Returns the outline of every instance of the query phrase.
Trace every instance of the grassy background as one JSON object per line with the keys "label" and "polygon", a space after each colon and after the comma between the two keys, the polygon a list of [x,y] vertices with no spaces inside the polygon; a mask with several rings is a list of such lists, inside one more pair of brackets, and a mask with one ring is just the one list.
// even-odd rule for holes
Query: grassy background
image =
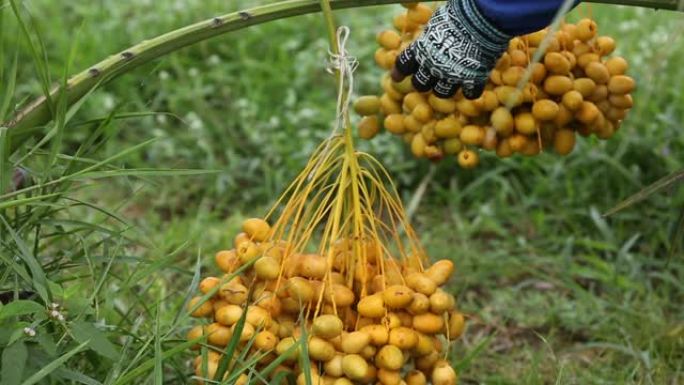
{"label": "grassy background", "polygon": [[[184,383],[190,372],[186,354],[172,354],[191,323],[182,313],[183,304],[199,268],[204,276],[213,272],[212,253],[228,246],[243,217],[262,214],[306,161],[311,150],[329,133],[335,107],[334,83],[324,70],[327,48],[321,15],[310,15],[251,28],[201,43],[134,71],[92,94],[70,120],[50,127],[54,132],[41,147],[39,137],[2,162],[4,171],[22,165],[34,190],[0,199],[1,292],[20,298],[23,291],[35,293],[30,299],[40,304],[59,303],[66,321],[53,320],[42,308],[27,304],[0,308],[3,383],[18,384],[47,367],[43,383]],[[591,11],[605,34],[615,36],[637,82],[636,106],[616,137],[608,143],[585,139],[567,159],[545,154],[534,158],[484,159],[481,168],[461,171],[450,158],[439,165],[412,219],[433,258],[452,257],[459,267],[452,287],[470,318],[469,331],[454,353],[464,383],[501,384],[676,384],[684,382],[684,265],[681,237],[684,225],[684,189],[675,185],[606,219],[602,213],[656,180],[684,168],[684,40],[684,15],[612,6],[593,6],[573,12],[571,19]],[[45,0],[22,3],[21,12],[34,44],[26,41],[6,0],[0,7],[1,95],[10,108],[41,92],[41,73],[54,82],[132,44],[186,24],[253,5],[254,1],[187,0],[158,2],[137,0],[73,2]],[[337,12],[340,21],[353,29],[349,49],[359,60],[355,86],[359,94],[377,92],[380,72],[372,63],[375,33],[387,27],[398,5]],[[396,179],[405,202],[412,198],[430,164],[412,159],[394,137],[384,136],[360,146],[373,152]],[[165,112],[95,124],[80,124],[115,112]],[[30,50],[42,41],[43,50],[36,65]],[[16,57],[16,88],[9,82]],[[22,333],[24,326],[37,330],[33,338]],[[63,362],[54,360],[68,351],[74,354]],[[217,171],[198,175],[190,169]]]}

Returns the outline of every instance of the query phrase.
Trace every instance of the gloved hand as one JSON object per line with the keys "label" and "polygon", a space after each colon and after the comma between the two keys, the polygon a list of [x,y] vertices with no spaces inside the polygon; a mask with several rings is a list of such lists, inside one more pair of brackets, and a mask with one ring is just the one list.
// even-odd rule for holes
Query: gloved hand
{"label": "gloved hand", "polygon": [[428,23],[422,35],[398,56],[392,76],[395,81],[400,81],[408,75],[414,74],[412,82],[417,91],[424,92],[433,89],[436,96],[444,98],[452,97],[461,87],[465,98],[476,99],[482,94],[489,74],[502,54],[506,51],[508,43],[512,37],[502,32],[483,16],[477,7],[475,0],[449,0],[447,4],[436,11]]}

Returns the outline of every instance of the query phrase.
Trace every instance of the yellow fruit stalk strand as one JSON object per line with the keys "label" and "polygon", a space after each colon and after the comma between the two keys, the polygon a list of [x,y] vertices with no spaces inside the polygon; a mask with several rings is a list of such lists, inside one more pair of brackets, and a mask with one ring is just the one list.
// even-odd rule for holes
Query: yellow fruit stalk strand
{"label": "yellow fruit stalk strand", "polygon": [[[236,235],[232,249],[217,253],[216,262],[228,277],[207,277],[200,283],[200,291],[205,294],[220,285],[207,302],[199,304],[202,297],[193,298],[190,305],[195,317],[212,319],[212,324],[192,328],[188,338],[207,335],[208,349],[219,354],[209,357],[218,361],[221,348],[227,345],[238,318],[247,311],[247,324],[242,336],[247,341],[254,337],[255,352],[283,353],[294,343],[307,343],[312,366],[319,368],[315,375],[326,379],[365,383],[372,377],[383,383],[405,378],[400,371],[410,369],[428,379],[438,375],[440,383],[456,384],[455,372],[443,360],[447,352],[438,335],[453,341],[464,331],[464,316],[456,310],[454,297],[443,289],[453,271],[453,263],[447,259],[428,266],[425,252],[404,215],[404,209],[386,172],[378,162],[368,154],[356,151],[345,136],[334,136],[319,147],[305,167],[264,219],[252,218],[243,223],[243,232]],[[301,376],[301,370],[291,361],[282,367]],[[197,364],[197,377],[209,378],[216,372],[206,372]],[[259,365],[266,365],[274,359],[275,353],[259,359]],[[308,341],[301,342],[301,324],[309,331]],[[247,298],[248,287],[254,287],[254,298]],[[245,270],[237,277],[229,275],[241,268]]]}
{"label": "yellow fruit stalk strand", "polygon": [[[466,100],[459,91],[453,98],[441,99],[429,92],[423,93],[416,92],[409,77],[398,83],[392,81],[388,72],[381,79],[382,96],[368,95],[359,97],[354,104],[355,111],[363,117],[358,127],[360,138],[371,139],[384,127],[388,132],[402,137],[415,157],[438,160],[454,155],[462,168],[473,168],[479,164],[479,150],[492,151],[502,158],[518,153],[529,156],[537,155],[545,148],[552,148],[560,155],[566,155],[574,150],[577,134],[584,136],[594,135],[605,140],[612,137],[633,105],[631,93],[635,88],[635,81],[626,74],[629,65],[623,57],[611,56],[616,46],[614,38],[599,35],[597,23],[587,17],[574,24],[562,22],[557,31],[550,28],[512,39],[509,46],[492,71],[483,95],[475,100]],[[393,19],[394,28],[377,34],[379,47],[375,54],[375,62],[389,72],[393,66],[397,55],[419,36],[425,24],[431,17],[434,8],[418,3],[405,3],[406,10]],[[539,55],[540,63],[532,60]]]}

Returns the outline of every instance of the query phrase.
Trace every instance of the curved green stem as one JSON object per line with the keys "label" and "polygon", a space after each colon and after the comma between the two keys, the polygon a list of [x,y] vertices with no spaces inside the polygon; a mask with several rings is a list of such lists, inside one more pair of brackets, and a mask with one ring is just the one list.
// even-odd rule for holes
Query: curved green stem
{"label": "curved green stem", "polygon": [[[320,0],[289,0],[219,16],[190,25],[142,42],[109,57],[70,78],[67,83],[67,105],[72,105],[94,88],[151,61],[190,45],[230,32],[271,21],[321,11]],[[12,139],[11,143],[16,144],[25,136],[39,130],[53,118],[49,104],[50,99],[54,100],[60,91],[58,86],[50,91],[51,99],[42,96],[32,101],[23,108],[9,121],[1,125],[9,128],[8,133]],[[330,0],[331,9],[337,9],[384,4],[398,3],[400,0]]]}
{"label": "curved green stem", "polygon": [[332,12],[332,8],[330,4],[330,0],[319,0],[321,9],[325,20],[330,43],[331,47],[331,51],[335,54],[339,54],[338,49],[337,34],[336,36],[337,30],[336,26]]}
{"label": "curved green stem", "polygon": [[[289,0],[257,7],[251,9],[214,17],[210,19],[178,29],[138,44],[111,56],[69,79],[66,91],[67,105],[72,105],[97,86],[113,79],[151,61],[187,46],[233,31],[274,20],[321,11],[321,0]],[[23,138],[40,129],[52,119],[49,101],[57,96],[60,91],[57,86],[50,91],[51,98],[41,97],[34,100],[18,112],[11,120],[0,125],[9,128],[8,133],[14,148]],[[682,0],[593,0],[597,2],[642,6],[653,8],[677,10],[681,8]],[[399,3],[403,0],[329,0],[331,9],[339,9]]]}

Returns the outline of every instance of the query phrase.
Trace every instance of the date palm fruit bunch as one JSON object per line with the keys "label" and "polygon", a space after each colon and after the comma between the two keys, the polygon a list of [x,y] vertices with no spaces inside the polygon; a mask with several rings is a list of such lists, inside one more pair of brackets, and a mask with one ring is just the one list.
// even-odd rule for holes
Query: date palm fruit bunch
{"label": "date palm fruit bunch", "polygon": [[[464,331],[464,316],[457,311],[455,297],[444,288],[454,269],[452,261],[442,260],[430,265],[424,251],[407,221],[396,191],[378,162],[367,154],[355,152],[348,138],[334,137],[321,146],[265,219],[255,218],[245,220],[230,249],[219,251],[214,258],[221,272],[200,281],[198,296],[190,300],[189,311],[203,322],[189,330],[188,339],[202,341],[194,347],[201,352],[195,362],[196,378],[201,381],[224,378],[239,384],[247,383],[252,370],[273,377],[279,373],[291,373],[297,384],[304,385],[308,375],[314,385],[382,384],[386,385],[411,384],[453,385],[457,383],[456,373],[446,360],[450,342],[456,340]],[[218,371],[223,360],[237,371],[232,379]],[[223,353],[236,337],[240,341],[230,358]]]}
{"label": "date palm fruit bunch", "polygon": [[[376,38],[380,46],[375,54],[375,62],[388,72],[381,79],[382,95],[362,96],[355,101],[355,111],[364,117],[359,125],[359,136],[369,140],[384,127],[388,132],[402,137],[415,157],[437,160],[454,154],[462,168],[472,168],[479,164],[479,150],[493,151],[502,158],[517,154],[533,156],[548,148],[563,156],[573,151],[577,135],[586,136],[594,135],[601,139],[611,139],[634,104],[630,94],[635,88],[635,81],[626,74],[628,63],[622,56],[611,56],[616,46],[614,38],[599,35],[596,22],[586,17],[575,24],[563,23],[556,32],[546,29],[527,35],[513,38],[491,74],[483,95],[475,100],[466,100],[460,91],[451,99],[439,99],[430,92],[420,93],[413,89],[410,76],[399,83],[393,82],[389,74],[399,53],[418,37],[432,14],[432,8],[419,3],[404,4],[407,10],[394,19],[394,29],[382,31]],[[538,54],[539,62],[532,60]]]}

